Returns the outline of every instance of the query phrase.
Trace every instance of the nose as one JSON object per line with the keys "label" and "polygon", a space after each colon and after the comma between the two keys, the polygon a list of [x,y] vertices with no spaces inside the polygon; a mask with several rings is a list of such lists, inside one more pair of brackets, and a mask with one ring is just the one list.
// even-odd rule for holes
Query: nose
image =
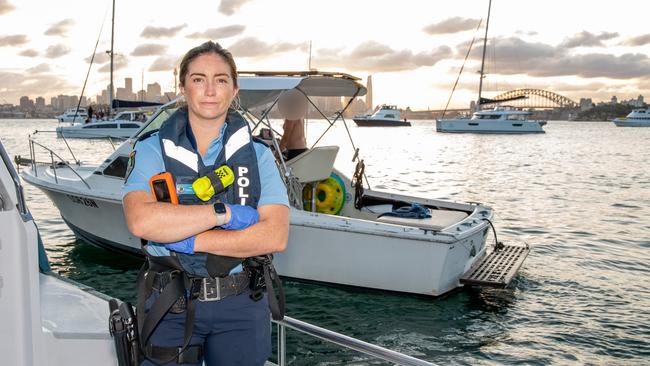
{"label": "nose", "polygon": [[206,84],[206,88],[205,92],[207,96],[214,96],[216,93],[216,84],[214,81],[208,80]]}

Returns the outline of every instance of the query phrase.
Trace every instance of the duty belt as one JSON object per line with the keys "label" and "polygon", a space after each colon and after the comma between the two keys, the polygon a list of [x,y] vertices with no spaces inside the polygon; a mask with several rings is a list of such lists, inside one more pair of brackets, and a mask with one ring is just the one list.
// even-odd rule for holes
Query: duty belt
{"label": "duty belt", "polygon": [[[198,298],[199,301],[217,301],[233,295],[239,295],[249,288],[249,274],[245,270],[225,277],[205,278],[195,280],[199,282],[200,291]],[[172,272],[160,272],[155,274],[153,286],[155,290],[161,291],[171,280],[177,274]]]}

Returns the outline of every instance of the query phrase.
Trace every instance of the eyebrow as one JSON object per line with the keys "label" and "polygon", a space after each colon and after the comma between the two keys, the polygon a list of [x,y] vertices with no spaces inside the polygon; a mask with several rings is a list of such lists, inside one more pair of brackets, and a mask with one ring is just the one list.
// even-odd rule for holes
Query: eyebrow
{"label": "eyebrow", "polygon": [[[207,77],[206,74],[198,72],[194,72],[189,75],[190,77],[194,76],[198,76]],[[218,73],[214,75],[216,77],[221,76],[225,76],[229,78],[230,78],[230,75],[227,73]]]}

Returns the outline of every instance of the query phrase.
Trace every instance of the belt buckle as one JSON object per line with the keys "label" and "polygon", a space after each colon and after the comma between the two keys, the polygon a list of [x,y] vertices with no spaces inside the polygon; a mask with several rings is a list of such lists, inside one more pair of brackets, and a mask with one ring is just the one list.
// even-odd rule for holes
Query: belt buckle
{"label": "belt buckle", "polygon": [[199,296],[199,301],[218,301],[222,299],[221,288],[221,279],[217,277],[213,278],[203,278],[202,281],[202,296]]}

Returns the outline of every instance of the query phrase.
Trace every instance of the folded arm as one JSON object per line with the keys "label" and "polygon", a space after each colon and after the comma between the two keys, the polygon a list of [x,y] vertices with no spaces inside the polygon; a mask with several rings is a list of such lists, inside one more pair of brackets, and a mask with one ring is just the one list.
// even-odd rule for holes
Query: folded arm
{"label": "folded arm", "polygon": [[242,230],[210,230],[197,235],[194,248],[195,252],[206,252],[214,254],[241,258],[283,251],[286,247],[289,229],[289,208],[284,205],[271,204],[258,207],[259,222]]}
{"label": "folded arm", "polygon": [[226,219],[223,223],[218,221],[212,205],[176,205],[168,203],[157,202],[153,194],[142,191],[131,191],[123,199],[124,212],[129,231],[135,236],[144,239],[162,243],[167,243],[181,240],[198,234],[229,221],[230,213],[227,208]]}

